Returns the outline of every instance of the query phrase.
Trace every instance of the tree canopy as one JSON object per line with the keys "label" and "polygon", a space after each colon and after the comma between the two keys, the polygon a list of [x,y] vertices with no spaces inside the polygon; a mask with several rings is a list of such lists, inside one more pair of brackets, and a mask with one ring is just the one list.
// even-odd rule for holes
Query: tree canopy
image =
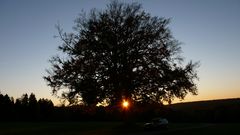
{"label": "tree canopy", "polygon": [[137,102],[156,102],[161,103],[165,101],[170,102],[175,98],[184,99],[187,93],[197,94],[197,88],[195,82],[198,78],[196,70],[199,64],[191,61],[186,64],[181,54],[181,45],[172,35],[168,27],[170,19],[162,17],[153,16],[143,10],[141,4],[135,3],[128,4],[116,1],[112,1],[107,6],[105,10],[99,10],[93,9],[88,14],[83,11],[75,21],[74,32],[70,33],[63,32],[62,28],[58,24],[57,27],[60,39],[64,42],[58,48],[65,56],[54,56],[50,61],[52,65],[51,69],[47,70],[48,74],[44,78],[51,88],[53,93],[63,90],[62,96],[67,99],[72,103],[79,101],[88,105],[95,105],[100,102],[104,101],[111,104],[117,103],[123,99],[128,99]]}

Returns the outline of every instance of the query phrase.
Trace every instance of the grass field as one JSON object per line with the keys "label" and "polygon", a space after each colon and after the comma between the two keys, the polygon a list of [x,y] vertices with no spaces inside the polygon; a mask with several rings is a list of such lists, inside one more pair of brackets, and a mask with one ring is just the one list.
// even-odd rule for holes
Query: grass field
{"label": "grass field", "polygon": [[59,122],[55,123],[51,122],[34,123],[24,122],[15,122],[17,123],[9,122],[4,123],[0,123],[0,135],[118,135],[122,134],[135,135],[156,135],[160,134],[167,135],[201,135],[205,134],[230,135],[240,134],[240,123],[230,123],[220,124],[198,123],[174,123],[170,124],[168,130],[150,131],[144,131],[142,123],[131,125],[127,125],[127,126],[122,123],[118,122]]}

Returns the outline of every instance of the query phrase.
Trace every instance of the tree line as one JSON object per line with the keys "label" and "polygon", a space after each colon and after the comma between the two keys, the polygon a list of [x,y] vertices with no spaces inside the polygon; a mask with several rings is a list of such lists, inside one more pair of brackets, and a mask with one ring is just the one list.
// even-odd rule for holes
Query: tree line
{"label": "tree line", "polygon": [[10,97],[6,94],[4,95],[0,93],[0,114],[1,118],[0,121],[31,121],[35,122],[40,121],[118,121],[127,120],[135,122],[140,121],[148,121],[156,117],[163,117],[167,118],[171,122],[240,122],[240,99],[214,100],[216,101],[202,101],[196,102],[167,105],[151,102],[153,103],[141,103],[137,102],[131,106],[128,110],[124,110],[121,105],[115,106],[110,105],[108,106],[90,106],[82,104],[83,105],[59,106],[54,106],[51,100],[43,98],[37,100],[34,94],[32,92],[28,97],[28,94],[23,94],[19,99],[18,97],[15,101],[13,97]]}
{"label": "tree line", "polygon": [[7,94],[0,94],[0,114],[1,118],[0,121],[117,121],[125,119],[127,114],[129,119],[134,121],[138,119],[141,120],[151,117],[163,106],[157,103],[154,105],[145,105],[137,103],[127,110],[124,110],[121,105],[122,104],[111,106],[112,105],[106,106],[89,106],[85,104],[72,105],[68,105],[54,106],[53,102],[49,99],[41,98],[37,101],[35,94],[31,93],[30,95],[24,94],[19,98],[15,99]]}
{"label": "tree line", "polygon": [[3,94],[0,93],[0,116],[2,117],[0,121],[13,121],[18,120],[25,121],[44,120],[50,119],[52,111],[53,111],[54,107],[52,100],[41,98],[38,100],[36,99],[35,94],[31,93],[28,97],[28,94],[23,94],[19,99],[18,97],[15,101],[13,97],[9,97],[8,94],[3,95]]}

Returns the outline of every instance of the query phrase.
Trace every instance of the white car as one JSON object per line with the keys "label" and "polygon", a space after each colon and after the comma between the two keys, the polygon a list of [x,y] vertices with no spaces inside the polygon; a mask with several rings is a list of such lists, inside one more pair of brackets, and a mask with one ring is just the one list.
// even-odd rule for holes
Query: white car
{"label": "white car", "polygon": [[144,128],[148,130],[153,129],[167,129],[168,127],[169,122],[168,121],[166,118],[153,118],[151,122],[147,123],[144,124]]}

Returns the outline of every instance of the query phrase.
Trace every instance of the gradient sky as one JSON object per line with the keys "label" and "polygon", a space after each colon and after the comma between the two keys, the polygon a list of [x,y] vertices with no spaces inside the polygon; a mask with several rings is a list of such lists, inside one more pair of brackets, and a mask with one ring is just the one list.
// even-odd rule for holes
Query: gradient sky
{"label": "gradient sky", "polygon": [[[173,18],[169,26],[175,38],[184,44],[182,44],[183,55],[186,60],[200,61],[201,65],[198,71],[200,80],[197,82],[199,94],[196,96],[188,95],[184,101],[190,101],[214,99],[231,98],[240,97],[240,5],[240,0],[146,0],[139,0],[145,10],[155,16]],[[109,1],[107,0],[41,0],[0,0],[0,93],[7,94],[15,98],[19,97],[24,93],[35,93],[37,98],[48,98],[53,100],[57,104],[57,99],[51,95],[51,89],[42,78],[46,74],[45,69],[50,68],[49,58],[58,53],[57,48],[62,42],[53,36],[58,34],[54,26],[59,22],[66,32],[71,32],[74,20],[82,9],[88,11],[93,8],[104,9]]]}

